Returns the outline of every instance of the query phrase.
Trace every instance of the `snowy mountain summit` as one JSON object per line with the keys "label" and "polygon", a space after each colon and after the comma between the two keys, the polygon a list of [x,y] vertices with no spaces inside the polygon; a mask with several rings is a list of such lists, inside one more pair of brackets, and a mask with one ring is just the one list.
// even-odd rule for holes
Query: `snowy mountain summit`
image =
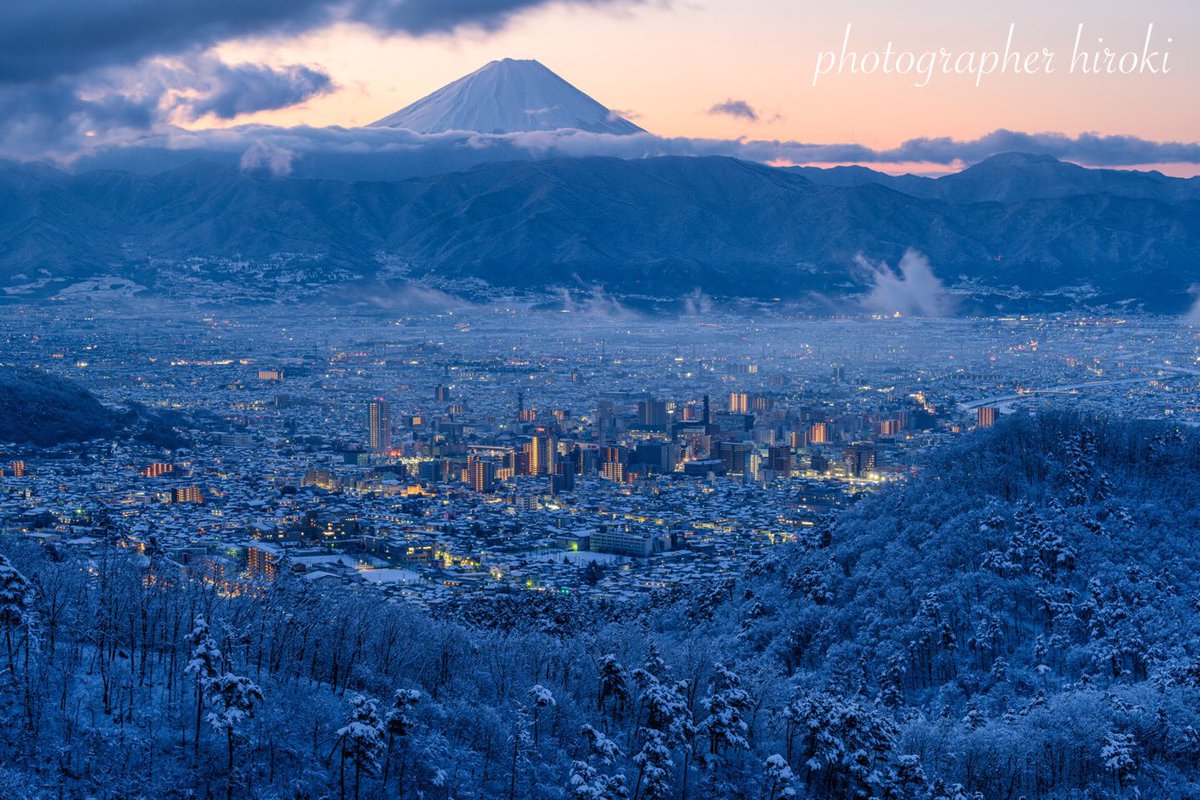
{"label": "snowy mountain summit", "polygon": [[642,132],[641,128],[618,115],[573,86],[536,60],[506,59],[492,62],[396,112],[373,123],[371,127],[402,128],[422,133],[436,133],[461,130],[488,133],[507,133],[572,129],[596,133],[629,134]]}

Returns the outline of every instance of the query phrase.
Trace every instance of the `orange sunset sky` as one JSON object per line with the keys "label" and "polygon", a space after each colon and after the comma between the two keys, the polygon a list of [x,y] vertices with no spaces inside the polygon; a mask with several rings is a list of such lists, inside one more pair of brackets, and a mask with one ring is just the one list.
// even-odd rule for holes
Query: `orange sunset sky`
{"label": "orange sunset sky", "polygon": [[[536,58],[592,96],[658,135],[860,143],[881,149],[921,135],[974,138],[999,128],[1036,132],[1127,134],[1162,141],[1196,141],[1200,136],[1200,4],[1189,0],[971,3],[942,0],[826,2],[799,0],[677,0],[620,6],[552,6],[525,11],[498,32],[464,31],[421,38],[382,35],[363,26],[340,25],[291,38],[226,42],[217,49],[225,60],[316,64],[330,72],[339,88],[299,106],[223,122],[357,126],[371,122],[495,58]],[[821,51],[840,50],[847,23],[853,25],[852,50],[881,50],[890,40],[896,50],[1002,51],[1010,24],[1015,24],[1015,50],[1053,50],[1059,62],[1055,74],[985,76],[979,88],[971,76],[935,75],[927,87],[917,88],[911,75],[830,75],[811,86],[816,61]],[[1067,69],[1081,22],[1087,47],[1142,51],[1148,26],[1154,24],[1154,47],[1170,53],[1167,75],[1070,75]],[[759,113],[759,121],[707,113],[714,104],[728,99],[744,100]],[[202,118],[195,126],[215,126],[216,121]]]}

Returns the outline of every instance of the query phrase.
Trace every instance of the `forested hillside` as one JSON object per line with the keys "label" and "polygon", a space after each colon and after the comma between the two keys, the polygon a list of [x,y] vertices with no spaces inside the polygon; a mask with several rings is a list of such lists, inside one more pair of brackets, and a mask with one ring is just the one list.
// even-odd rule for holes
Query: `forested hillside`
{"label": "forested hillside", "polygon": [[105,406],[90,392],[78,384],[43,371],[0,364],[0,441],[35,445],[42,447],[93,440],[115,440],[128,438],[168,448],[180,446],[186,441],[171,425],[177,421],[172,415],[157,414],[137,404],[119,409]]}
{"label": "forested hillside", "polygon": [[936,196],[915,196],[871,182],[837,185],[825,174],[792,172],[734,159],[713,157],[563,158],[486,164],[467,171],[393,181],[280,179],[200,162],[147,177],[118,171],[67,172],[0,163],[0,287],[23,302],[58,296],[75,299],[136,292],[162,299],[251,299],[273,303],[358,296],[351,289],[410,281],[481,300],[513,293],[556,294],[559,288],[597,287],[619,297],[679,298],[698,289],[712,297],[811,302],[813,292],[837,302],[872,289],[872,273],[858,265],[857,257],[896,264],[910,248],[926,254],[938,278],[970,308],[1041,309],[1108,306],[1184,313],[1200,260],[1200,193],[1191,182],[1143,175],[1099,173],[1016,155],[941,179]]}
{"label": "forested hillside", "polygon": [[266,586],[233,582],[176,566],[152,542],[132,543],[114,529],[111,546],[93,562],[13,537],[0,537],[0,724],[0,798],[549,798],[665,800],[672,798],[864,798],[962,800],[978,798],[1193,797],[1200,793],[1199,436],[1161,425],[1062,414],[1010,419],[937,454],[910,485],[881,493],[718,585],[665,590],[635,607],[527,592],[433,616],[370,594],[322,590],[289,575]]}

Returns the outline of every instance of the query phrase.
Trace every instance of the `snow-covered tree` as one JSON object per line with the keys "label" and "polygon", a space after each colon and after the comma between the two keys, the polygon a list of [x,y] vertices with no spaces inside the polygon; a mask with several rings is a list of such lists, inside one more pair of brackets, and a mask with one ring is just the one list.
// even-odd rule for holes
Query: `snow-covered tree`
{"label": "snow-covered tree", "polygon": [[643,688],[650,680],[666,681],[669,674],[669,669],[657,646],[652,641],[648,648],[646,659],[643,666],[633,671],[634,682]]}
{"label": "snow-covered tree", "polygon": [[796,778],[790,766],[785,758],[778,754],[771,754],[764,763],[764,789],[763,794],[766,800],[790,800],[797,796],[795,785]]}
{"label": "snow-covered tree", "polygon": [[34,601],[34,586],[22,573],[17,570],[5,556],[0,555],[0,627],[3,627],[9,673],[15,672],[14,635],[17,630],[28,626],[30,616]]}
{"label": "snow-covered tree", "polygon": [[741,678],[726,664],[722,663],[715,666],[710,693],[701,703],[708,715],[697,725],[697,732],[708,738],[710,755],[716,755],[728,749],[745,749],[749,747],[746,737],[748,727],[743,715],[752,708],[753,703],[749,695],[741,686]]}
{"label": "snow-covered tree", "polygon": [[984,726],[987,722],[986,716],[980,709],[976,700],[973,698],[967,702],[966,713],[962,721],[965,726],[971,730],[976,730]]}
{"label": "snow-covered tree", "polygon": [[345,798],[345,771],[347,760],[354,766],[354,799],[358,800],[362,774],[375,775],[380,767],[379,760],[385,751],[384,724],[378,713],[376,699],[357,694],[350,698],[351,711],[346,723],[336,731],[336,741],[341,754],[339,774],[340,795]]}
{"label": "snow-covered tree", "polygon": [[[392,705],[384,713],[384,725],[387,735],[386,753],[381,783],[386,787],[390,772],[393,746],[394,740],[398,738],[405,742],[417,725],[412,713],[421,700],[421,694],[418,690],[402,689],[394,693]],[[403,792],[405,759],[402,751],[398,781],[401,795]]]}
{"label": "snow-covered tree", "polygon": [[671,751],[666,743],[667,736],[661,731],[649,728],[645,733],[645,741],[640,752],[633,757],[633,762],[640,768],[635,788],[635,796],[647,800],[668,800],[672,795],[671,779],[674,763]]}
{"label": "snow-covered tree", "polygon": [[191,654],[184,672],[193,676],[195,687],[195,700],[196,706],[193,750],[198,756],[203,711],[209,684],[222,673],[222,655],[210,633],[209,625],[204,617],[198,617],[191,632],[184,637],[186,643],[191,646]]}
{"label": "snow-covered tree", "polygon": [[1132,733],[1110,732],[1105,736],[1104,744],[1101,749],[1101,754],[1105,767],[1113,777],[1118,793],[1122,790],[1126,782],[1134,773],[1137,767],[1136,752],[1136,739]]}
{"label": "snow-covered tree", "polygon": [[638,705],[641,725],[637,732],[638,738],[644,739],[641,751],[632,758],[640,769],[635,787],[635,796],[657,800],[670,794],[674,759],[673,752],[681,749],[685,752],[684,774],[687,770],[687,760],[696,731],[686,695],[687,684],[684,680],[670,684],[668,669],[655,648],[651,647],[646,666],[634,671],[634,680],[641,688]]}
{"label": "snow-covered tree", "polygon": [[586,752],[583,759],[578,759],[572,762],[568,777],[568,796],[574,800],[626,800],[629,795],[624,775],[619,772],[603,772],[595,766],[611,767],[621,752],[615,742],[590,725],[584,725],[580,732],[586,743]]}
{"label": "snow-covered tree", "polygon": [[612,704],[612,715],[615,721],[618,714],[624,707],[630,696],[627,673],[614,654],[607,654],[601,658],[599,666],[600,672],[600,683],[598,695],[598,706],[602,715],[605,711],[606,705],[611,698]]}
{"label": "snow-covered tree", "polygon": [[683,682],[671,685],[654,680],[647,684],[641,696],[640,703],[643,708],[644,729],[658,731],[664,734],[669,745],[675,747],[690,739],[692,734],[691,716],[684,692],[686,686]]}
{"label": "snow-covered tree", "polygon": [[245,721],[253,717],[255,704],[263,700],[262,690],[251,679],[228,672],[206,681],[205,693],[210,711],[205,718],[216,731],[225,734],[227,746],[227,797],[233,798],[234,748],[236,734]]}
{"label": "snow-covered tree", "polygon": [[535,751],[539,746],[540,721],[542,714],[555,706],[556,702],[551,691],[540,684],[535,684],[527,693],[529,699],[533,722],[533,744]]}
{"label": "snow-covered tree", "polygon": [[888,716],[864,705],[858,699],[827,692],[810,692],[797,701],[796,711],[801,731],[800,754],[809,776],[809,783],[821,786],[831,796],[866,797],[882,778],[879,768],[890,752],[898,735],[898,729]]}
{"label": "snow-covered tree", "polygon": [[879,777],[876,790],[880,800],[925,800],[928,796],[928,779],[918,756],[908,754],[893,757],[885,771]]}

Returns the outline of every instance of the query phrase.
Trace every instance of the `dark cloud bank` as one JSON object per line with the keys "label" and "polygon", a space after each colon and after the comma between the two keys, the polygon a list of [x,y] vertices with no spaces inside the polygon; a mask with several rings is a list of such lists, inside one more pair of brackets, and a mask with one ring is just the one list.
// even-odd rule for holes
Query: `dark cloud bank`
{"label": "dark cloud bank", "polygon": [[423,35],[448,32],[467,26],[491,31],[504,25],[513,15],[530,8],[554,4],[595,6],[638,5],[643,0],[42,0],[24,2],[0,2],[0,83],[24,83],[47,80],[113,66],[136,63],[150,56],[204,49],[221,42],[247,36],[297,34],[339,22],[358,22],[382,31]]}

